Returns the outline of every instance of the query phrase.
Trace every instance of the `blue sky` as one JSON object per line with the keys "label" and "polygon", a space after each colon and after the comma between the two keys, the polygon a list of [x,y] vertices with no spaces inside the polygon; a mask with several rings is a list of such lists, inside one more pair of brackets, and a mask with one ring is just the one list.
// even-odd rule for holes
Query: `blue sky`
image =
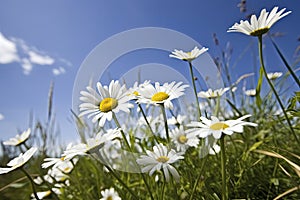
{"label": "blue sky", "polygon": [[[242,14],[237,6],[239,0],[230,1],[214,0],[207,1],[201,0],[180,1],[168,0],[160,1],[156,0],[148,1],[137,0],[119,1],[111,1],[93,0],[87,1],[57,0],[48,1],[30,0],[26,1],[0,0],[0,54],[0,89],[1,93],[0,104],[0,140],[5,140],[17,134],[19,130],[24,130],[28,128],[29,115],[32,111],[36,119],[46,122],[48,93],[50,82],[54,80],[54,109],[64,140],[71,141],[78,138],[74,124],[70,122],[72,103],[72,93],[77,73],[83,61],[97,45],[114,35],[134,28],[151,27],[159,27],[174,30],[185,34],[202,45],[209,48],[209,54],[213,56],[219,55],[220,51],[214,44],[211,34],[216,33],[223,49],[229,41],[233,49],[232,64],[239,57],[240,53],[252,42],[254,43],[243,59],[238,62],[235,68],[231,70],[233,78],[238,78],[241,74],[253,72],[253,56],[251,52],[256,52],[257,46],[256,39],[237,33],[226,33],[227,29],[250,13],[258,14],[263,7],[270,11],[275,5],[293,12],[272,27],[272,32],[282,31],[286,36],[276,38],[276,42],[284,52],[287,59],[292,62],[295,49],[300,44],[297,40],[300,35],[299,21],[300,17],[300,6],[297,0],[253,0],[247,1],[247,12]],[[168,59],[168,52],[146,50],[142,52],[138,52],[124,55],[114,62],[114,66],[110,73],[112,77],[118,70],[118,64],[129,67],[149,63],[160,63],[159,59]],[[283,71],[284,69],[271,45],[267,40],[265,46],[268,50],[266,56],[266,63],[270,71]],[[160,61],[164,64],[185,65],[181,62],[169,61]]]}

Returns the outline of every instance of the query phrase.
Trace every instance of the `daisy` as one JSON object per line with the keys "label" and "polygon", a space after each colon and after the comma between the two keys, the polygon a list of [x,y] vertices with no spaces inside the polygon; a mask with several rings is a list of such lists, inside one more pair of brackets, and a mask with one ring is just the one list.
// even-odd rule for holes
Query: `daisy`
{"label": "daisy", "polygon": [[131,111],[128,109],[134,106],[127,101],[132,99],[132,95],[128,95],[128,91],[126,90],[125,85],[121,86],[121,84],[117,81],[112,80],[108,86],[103,86],[98,81],[97,88],[98,94],[94,89],[89,86],[86,88],[88,91],[80,91],[81,96],[80,99],[83,103],[79,105],[80,111],[79,117],[83,116],[88,114],[88,118],[93,116],[92,122],[95,123],[98,121],[99,127],[103,127],[106,121],[106,120],[111,121],[113,113],[117,113],[120,111],[127,112]]}
{"label": "daisy", "polygon": [[47,174],[58,182],[62,182],[66,180],[66,179],[70,177],[66,174],[72,173],[70,172],[74,169],[74,165],[70,160],[69,162],[65,162],[60,164],[59,166],[53,167],[52,168],[48,170]]}
{"label": "daisy", "polygon": [[101,191],[102,198],[99,200],[121,200],[121,199],[118,194],[114,189],[115,188],[109,188],[111,189],[106,189],[103,191]]}
{"label": "daisy", "polygon": [[235,120],[231,120],[221,121],[217,118],[213,116],[211,116],[211,120],[208,119],[204,117],[200,117],[201,121],[202,122],[198,122],[194,121],[187,125],[187,126],[192,127],[194,127],[187,132],[195,132],[199,134],[199,137],[204,138],[208,137],[210,135],[214,135],[212,136],[216,139],[220,139],[222,134],[223,133],[228,135],[232,135],[235,132],[242,133],[243,131],[243,126],[257,126],[257,124],[243,121],[245,119],[251,116],[252,115],[246,115],[244,116],[239,118]]}
{"label": "daisy", "polygon": [[211,99],[216,98],[223,95],[223,94],[231,88],[227,87],[226,88],[222,88],[214,90],[210,89],[209,89],[206,91],[202,91],[198,93],[198,97],[203,98]]}
{"label": "daisy", "polygon": [[31,131],[30,127],[29,129],[28,129],[25,131],[20,134],[22,135],[17,134],[14,138],[10,138],[8,141],[4,141],[3,144],[5,145],[18,146],[26,142],[30,135]]}
{"label": "daisy", "polygon": [[256,89],[248,89],[250,90],[245,90],[244,93],[248,96],[252,97],[256,96]]}
{"label": "daisy", "polygon": [[171,140],[176,146],[177,151],[180,152],[184,152],[190,147],[197,147],[197,146],[199,142],[198,134],[194,132],[192,132],[188,133],[184,131],[182,125],[180,128],[176,128],[172,130],[171,130],[170,134]]}
{"label": "daisy", "polygon": [[206,52],[209,49],[204,47],[203,47],[200,49],[197,48],[199,47],[195,47],[192,51],[188,52],[183,52],[182,50],[178,50],[176,49],[168,56],[175,58],[185,61],[186,61],[190,62],[198,57],[202,54]]}
{"label": "daisy", "polygon": [[156,82],[154,87],[151,83],[144,88],[140,90],[140,98],[137,103],[143,103],[156,105],[163,104],[167,108],[172,109],[173,107],[171,100],[176,99],[185,94],[184,93],[185,88],[190,87],[187,85],[182,85],[182,82],[175,83],[175,81],[174,81],[170,83],[164,83],[161,87],[158,82]]}
{"label": "daisy", "polygon": [[[38,192],[36,193],[39,199],[43,199],[50,196],[52,192],[53,192],[58,195],[62,193],[61,192],[59,188],[51,188],[51,190],[44,191]],[[32,199],[30,200],[36,200],[36,197],[35,199],[34,194],[32,194],[31,197]]]}
{"label": "daisy", "polygon": [[[65,162],[70,162],[70,161],[65,159],[65,157],[62,157],[58,158],[46,158],[44,159],[44,163],[42,163],[42,168],[47,168],[53,165],[53,167],[55,167],[59,166]],[[72,143],[71,143],[67,145],[66,150],[68,150],[72,148]]]}
{"label": "daisy", "polygon": [[184,115],[179,115],[181,114],[177,115],[176,117],[173,116],[167,120],[168,124],[170,125],[174,125],[178,126],[183,124],[187,117]]}
{"label": "daisy", "polygon": [[205,138],[204,137],[204,142],[199,148],[199,157],[202,158],[203,158],[209,154],[210,155],[215,155],[219,153],[221,149],[219,145],[217,145],[217,140],[211,135],[209,136]]}
{"label": "daisy", "polygon": [[129,88],[128,90],[128,94],[132,96],[133,96],[134,99],[138,98],[140,95],[139,90],[145,88],[149,83],[150,85],[150,81],[148,80],[144,81],[143,83],[139,84],[137,83],[139,82],[135,82],[133,86],[134,87]]}
{"label": "daisy", "polygon": [[180,155],[183,153],[176,153],[176,151],[172,149],[168,151],[167,147],[162,144],[157,145],[153,147],[153,153],[152,151],[146,150],[147,155],[142,155],[138,160],[137,158],[137,163],[144,166],[142,169],[142,173],[149,172],[150,177],[156,171],[162,169],[165,177],[168,182],[170,179],[170,173],[174,178],[177,182],[179,179],[179,174],[175,168],[170,164],[172,164],[179,160],[184,158],[184,157]]}
{"label": "daisy", "polygon": [[[51,190],[49,190],[45,191],[37,192],[36,195],[37,195],[39,199],[45,199],[43,198],[47,197],[51,195]],[[36,197],[35,199],[34,194],[31,194],[31,198],[32,200],[36,200]]]}
{"label": "daisy", "polygon": [[4,174],[19,168],[26,164],[33,155],[37,150],[37,148],[35,147],[33,147],[24,153],[24,154],[22,153],[17,157],[11,160],[7,165],[9,167],[5,168],[0,168],[0,174]]}
{"label": "daisy", "polygon": [[282,76],[283,73],[281,72],[276,72],[272,73],[267,73],[267,77],[271,80],[274,80]]}
{"label": "daisy", "polygon": [[268,32],[272,25],[279,20],[284,17],[291,13],[291,11],[285,12],[286,8],[281,9],[278,13],[278,7],[274,7],[270,13],[266,11],[266,9],[262,10],[259,17],[257,19],[256,15],[252,15],[249,24],[249,21],[245,21],[241,20],[240,24],[236,23],[226,32],[239,32],[243,33],[247,35],[256,36],[260,36]]}
{"label": "daisy", "polygon": [[98,133],[95,138],[91,138],[87,139],[87,143],[81,143],[72,147],[71,148],[64,151],[63,156],[65,160],[69,160],[78,155],[86,155],[95,152],[101,148],[104,144],[105,142],[110,141],[118,137],[120,137],[120,129],[108,129],[106,134]]}

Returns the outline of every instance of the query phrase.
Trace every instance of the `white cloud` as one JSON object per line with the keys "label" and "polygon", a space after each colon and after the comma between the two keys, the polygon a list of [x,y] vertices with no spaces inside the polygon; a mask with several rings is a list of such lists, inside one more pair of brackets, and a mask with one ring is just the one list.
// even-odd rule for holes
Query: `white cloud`
{"label": "white cloud", "polygon": [[29,51],[28,53],[29,57],[29,59],[31,62],[32,63],[42,65],[51,65],[53,64],[55,60],[49,56],[41,55],[38,53],[33,51]]}
{"label": "white cloud", "polygon": [[63,74],[66,72],[64,68],[62,67],[58,67],[60,68],[56,68],[52,69],[52,71],[55,76]]}
{"label": "white cloud", "polygon": [[3,120],[4,119],[4,115],[0,113],[0,120]]}
{"label": "white cloud", "polygon": [[6,64],[14,62],[19,60],[16,44],[3,36],[3,35],[0,31],[0,64]]}
{"label": "white cloud", "polygon": [[62,58],[53,57],[42,51],[33,46],[28,45],[25,41],[19,38],[14,38],[10,37],[10,39],[6,38],[0,31],[0,64],[7,64],[15,62],[19,63],[22,68],[25,75],[29,75],[34,68],[35,67],[44,66],[46,65],[52,68],[53,75],[60,75],[66,72],[65,68],[56,66],[59,65],[65,65],[71,68],[72,64],[70,62]]}
{"label": "white cloud", "polygon": [[23,60],[22,58],[21,65],[23,69],[23,71],[25,75],[29,75],[32,70],[33,67],[31,62],[26,58],[24,58]]}

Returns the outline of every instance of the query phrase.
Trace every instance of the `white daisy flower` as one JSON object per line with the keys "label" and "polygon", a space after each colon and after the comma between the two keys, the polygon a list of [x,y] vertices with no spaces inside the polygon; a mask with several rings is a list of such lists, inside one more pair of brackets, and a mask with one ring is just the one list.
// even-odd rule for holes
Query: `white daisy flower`
{"label": "white daisy flower", "polygon": [[99,133],[94,137],[96,138],[91,138],[87,139],[87,143],[81,143],[73,146],[69,149],[65,150],[63,154],[61,155],[63,156],[65,160],[69,160],[78,155],[87,155],[87,154],[95,152],[100,149],[102,145],[104,145],[105,142],[110,141],[118,137],[120,137],[120,130],[118,129],[109,129],[105,134]]}
{"label": "white daisy flower", "polygon": [[203,98],[211,99],[216,98],[223,95],[226,92],[231,88],[227,87],[226,88],[222,88],[214,90],[210,89],[209,89],[206,91],[202,91],[198,93],[198,97]]}
{"label": "white daisy flower", "polygon": [[173,116],[167,120],[168,124],[171,125],[182,125],[186,119],[187,117],[184,115],[179,115],[181,114],[177,115],[176,117]]}
{"label": "white daisy flower", "polygon": [[3,144],[5,145],[18,146],[26,142],[26,140],[29,138],[31,131],[30,127],[29,129],[28,129],[25,131],[20,134],[22,135],[17,134],[14,138],[10,138],[8,141],[4,141]]}
{"label": "white daisy flower", "polygon": [[246,90],[244,91],[245,95],[252,97],[256,96],[256,89],[248,89],[250,90]]}
{"label": "white daisy flower", "polygon": [[281,72],[276,72],[272,73],[267,73],[267,77],[271,80],[274,80],[282,76],[284,74]]}
{"label": "white daisy flower", "polygon": [[132,96],[133,96],[134,99],[138,98],[140,95],[140,91],[139,93],[140,89],[146,88],[145,87],[149,84],[151,84],[149,80],[145,80],[147,81],[142,82],[144,83],[138,84],[138,82],[135,82],[133,86],[134,87],[129,88],[128,90],[128,94]]}
{"label": "white daisy flower", "polygon": [[205,138],[204,139],[204,144],[202,144],[199,148],[199,157],[202,158],[203,158],[209,154],[210,155],[215,155],[221,151],[219,150],[221,150],[219,145],[217,145],[217,140],[211,135]]}
{"label": "white daisy flower", "polygon": [[124,84],[122,87],[119,81],[112,81],[110,82],[109,86],[103,86],[98,81],[97,88],[98,94],[94,89],[89,86],[87,88],[88,91],[80,91],[81,96],[80,99],[83,103],[79,105],[80,111],[79,117],[83,116],[88,114],[88,118],[93,116],[92,122],[95,123],[98,121],[99,127],[103,127],[106,121],[106,120],[111,121],[113,113],[117,113],[120,111],[126,112],[128,113],[133,106],[128,101],[132,99],[132,95],[128,95],[128,91],[126,89]]}
{"label": "white daisy flower", "polygon": [[171,140],[176,146],[177,151],[180,152],[184,152],[190,147],[197,147],[197,146],[199,142],[198,134],[194,132],[192,132],[188,133],[184,131],[182,126],[179,127],[181,128],[176,128],[170,131],[170,136]]}
{"label": "white daisy flower", "polygon": [[[38,192],[36,193],[39,199],[43,199],[50,196],[52,192],[52,190],[55,194],[60,195],[61,193],[60,189],[55,187],[53,188],[51,188],[51,190],[44,191]],[[33,198],[30,200],[36,200],[35,196],[33,195],[35,194],[31,194],[31,198]],[[54,185],[57,186],[57,184]]]}
{"label": "white daisy flower", "polygon": [[143,103],[156,105],[163,104],[167,108],[172,109],[173,107],[171,100],[176,99],[185,94],[184,93],[185,88],[190,87],[187,85],[182,85],[182,82],[175,83],[175,81],[174,81],[170,83],[164,83],[161,87],[158,82],[156,82],[154,87],[152,84],[147,85],[147,86],[140,90],[140,98],[138,99],[138,103]]}
{"label": "white daisy flower", "polygon": [[216,139],[220,139],[222,134],[223,133],[228,135],[232,135],[235,132],[242,133],[243,131],[243,126],[257,126],[257,124],[250,122],[245,122],[241,120],[243,120],[251,116],[252,115],[246,115],[244,116],[239,118],[235,120],[231,120],[221,121],[217,118],[213,116],[211,116],[211,120],[208,119],[202,116],[200,117],[201,121],[202,122],[195,122],[197,121],[192,122],[186,126],[193,127],[192,129],[187,130],[187,132],[194,132],[198,133],[199,137],[204,138],[208,137],[210,135],[214,135],[212,136]]}
{"label": "white daisy flower", "polygon": [[190,62],[198,57],[202,54],[206,52],[209,49],[204,47],[203,46],[200,50],[198,47],[195,47],[192,51],[188,52],[183,52],[182,50],[178,50],[176,49],[168,56],[175,58],[185,61],[186,61]]}
{"label": "white daisy flower", "polygon": [[37,150],[37,148],[36,147],[32,147],[23,154],[22,152],[18,157],[17,157],[13,159],[8,163],[7,164],[8,167],[6,168],[0,168],[0,174],[4,174],[19,168],[26,164],[33,155]]}
{"label": "white daisy flower", "polygon": [[52,183],[54,178],[56,182],[63,182],[70,177],[66,174],[72,173],[70,172],[74,169],[74,165],[77,161],[76,159],[74,163],[73,163],[70,161],[62,163],[58,166],[54,166],[50,169],[49,169],[47,173],[48,177],[47,178],[49,179],[44,179],[48,182]]}
{"label": "white daisy flower", "polygon": [[172,148],[169,152],[167,148],[167,147],[162,144],[158,144],[153,147],[153,152],[146,150],[147,155],[142,155],[138,160],[137,158],[137,163],[144,166],[142,169],[142,173],[149,172],[150,177],[156,171],[158,171],[162,169],[165,177],[168,182],[170,179],[170,172],[176,181],[178,181],[180,177],[178,172],[177,171],[171,164],[172,164],[179,160],[184,158],[181,153],[175,153],[177,152],[173,149]]}
{"label": "white daisy flower", "polygon": [[239,32],[243,33],[247,35],[256,36],[260,36],[268,32],[272,25],[282,18],[286,16],[291,13],[291,11],[285,12],[286,8],[281,9],[278,13],[278,7],[274,7],[270,13],[265,10],[267,9],[263,9],[260,14],[260,15],[257,20],[256,15],[252,15],[249,24],[249,21],[245,21],[241,20],[239,24],[235,23],[227,32]]}
{"label": "white daisy flower", "polygon": [[[53,165],[53,167],[56,167],[60,165],[65,162],[70,162],[70,161],[65,159],[65,157],[62,157],[58,158],[46,158],[44,159],[44,163],[42,163],[42,168],[47,168]],[[68,150],[72,148],[72,143],[71,143],[67,145],[66,150]]]}
{"label": "white daisy flower", "polygon": [[121,199],[118,194],[114,189],[115,188],[109,188],[111,189],[106,189],[103,191],[101,191],[102,198],[99,200],[121,200]]}
{"label": "white daisy flower", "polygon": [[[47,197],[51,195],[51,190],[47,190],[49,191],[45,191],[37,192],[36,194],[39,199],[45,199],[43,198]],[[36,200],[35,196],[33,195],[35,194],[31,194],[31,198],[32,200]]]}

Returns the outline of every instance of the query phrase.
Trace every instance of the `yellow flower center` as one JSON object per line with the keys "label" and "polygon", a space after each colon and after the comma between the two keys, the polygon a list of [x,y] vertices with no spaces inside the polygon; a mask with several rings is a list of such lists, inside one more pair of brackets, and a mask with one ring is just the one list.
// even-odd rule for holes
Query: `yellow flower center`
{"label": "yellow flower center", "polygon": [[253,31],[249,34],[252,36],[260,36],[268,32],[269,30],[269,28],[267,27],[263,28],[261,28]]}
{"label": "yellow flower center", "polygon": [[166,163],[169,159],[169,158],[165,156],[161,156],[155,160],[159,161],[157,162]]}
{"label": "yellow flower center", "polygon": [[180,135],[177,139],[179,143],[184,144],[188,141],[187,137],[184,135]]}
{"label": "yellow flower center", "polygon": [[136,96],[138,96],[140,94],[136,91],[135,91],[132,93]]}
{"label": "yellow flower center", "polygon": [[153,101],[159,102],[165,100],[169,98],[169,95],[167,93],[163,92],[159,92],[155,94],[154,94],[151,99]]}
{"label": "yellow flower center", "polygon": [[117,107],[118,103],[116,99],[112,98],[104,98],[101,102],[99,106],[99,108],[101,112],[107,112],[111,111],[115,108]]}
{"label": "yellow flower center", "polygon": [[65,160],[65,156],[64,156],[59,159],[63,161]]}
{"label": "yellow flower center", "polygon": [[212,124],[210,127],[210,129],[215,130],[223,130],[229,127],[230,126],[226,124],[221,122],[219,122]]}
{"label": "yellow flower center", "polygon": [[109,196],[105,199],[108,200],[113,200],[113,197],[111,196]]}
{"label": "yellow flower center", "polygon": [[71,169],[70,167],[66,167],[66,169],[65,167],[63,171],[66,173],[69,173]]}

